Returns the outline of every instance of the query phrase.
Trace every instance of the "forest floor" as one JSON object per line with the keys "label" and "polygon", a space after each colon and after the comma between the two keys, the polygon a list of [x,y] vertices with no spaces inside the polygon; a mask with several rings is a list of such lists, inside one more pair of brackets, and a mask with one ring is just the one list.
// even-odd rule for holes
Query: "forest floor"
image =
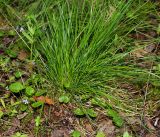
{"label": "forest floor", "polygon": [[[24,48],[19,41],[18,35],[14,31],[3,16],[0,16],[0,137],[21,137],[25,136],[32,137],[36,136],[41,137],[68,137],[75,131],[79,131],[82,137],[94,137],[100,131],[102,131],[106,137],[128,137],[132,136],[139,137],[160,137],[160,107],[159,103],[160,99],[159,91],[159,87],[155,89],[155,95],[150,97],[150,101],[147,101],[144,105],[142,117],[135,114],[134,116],[129,116],[124,113],[120,113],[124,120],[124,123],[122,127],[117,127],[111,119],[110,117],[106,117],[105,111],[100,108],[96,106],[94,108],[98,114],[95,118],[91,118],[80,116],[77,117],[72,111],[77,107],[73,102],[61,103],[55,98],[50,97],[50,95],[46,94],[45,87],[49,87],[49,85],[45,79],[38,74],[36,64],[34,60],[30,59],[30,55],[29,51]],[[160,55],[160,43],[154,43],[156,44],[149,45],[145,48],[140,50],[133,53],[136,61],[143,56],[150,54],[156,56]],[[133,93],[133,97],[140,96],[144,97],[144,91],[147,87],[151,90],[150,86],[146,83],[141,89],[127,83],[122,83],[120,88],[126,89]],[[12,84],[18,82],[25,83],[29,83],[29,92],[26,87],[22,87],[22,92],[25,92],[25,96],[23,93],[12,94],[14,93],[10,91]],[[158,37],[159,35],[155,30],[151,30],[143,34],[134,34],[131,36],[140,41],[147,38],[154,37]],[[153,67],[152,62],[145,62],[141,63],[137,62],[140,66],[145,67]],[[145,114],[145,110],[150,110],[151,108],[154,114]],[[26,93],[30,95],[32,91],[37,95],[30,97],[26,97]],[[151,19],[151,22],[156,25],[159,23],[156,19]],[[35,101],[41,101],[45,104],[35,104]],[[156,107],[150,108],[151,104],[155,104]],[[130,135],[126,136],[124,135],[127,131]],[[19,88],[17,84],[14,88]],[[72,135],[74,137],[78,137],[78,135]],[[96,137],[104,137],[102,135]],[[87,106],[91,102],[88,102]]]}

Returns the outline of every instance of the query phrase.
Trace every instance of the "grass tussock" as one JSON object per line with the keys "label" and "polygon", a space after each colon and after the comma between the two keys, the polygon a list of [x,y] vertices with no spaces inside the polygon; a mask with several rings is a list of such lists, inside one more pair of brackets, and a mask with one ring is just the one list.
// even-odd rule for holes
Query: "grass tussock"
{"label": "grass tussock", "polygon": [[[135,1],[131,0],[126,1],[112,0],[101,0],[97,1],[93,0],[85,0],[81,1],[75,0],[61,0],[57,1],[43,1],[37,4],[39,12],[37,15],[31,14],[27,23],[28,32],[23,32],[24,36],[29,40],[30,49],[39,57],[39,65],[43,68],[42,72],[58,90],[64,91],[73,95],[79,95],[102,96],[111,99],[116,99],[120,98],[115,95],[116,90],[118,90],[116,84],[120,81],[127,82],[142,83],[146,82],[149,75],[151,79],[157,79],[159,76],[153,75],[146,70],[138,67],[133,63],[132,58],[128,59],[130,55],[135,49],[133,46],[133,40],[128,37],[131,32],[145,25],[143,23],[148,10],[143,10],[144,6],[150,8],[147,3],[138,3],[135,7]],[[115,103],[119,105],[119,102]],[[141,18],[143,14],[143,18]]]}

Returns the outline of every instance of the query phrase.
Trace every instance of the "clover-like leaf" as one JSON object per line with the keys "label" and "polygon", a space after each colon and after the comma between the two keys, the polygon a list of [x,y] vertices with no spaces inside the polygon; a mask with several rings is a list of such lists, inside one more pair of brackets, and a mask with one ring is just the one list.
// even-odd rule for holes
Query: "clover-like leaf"
{"label": "clover-like leaf", "polygon": [[86,111],[89,116],[95,118],[93,117],[97,117],[97,113],[92,109],[87,109]]}
{"label": "clover-like leaf", "polygon": [[107,109],[107,116],[112,117],[112,119],[116,126],[121,127],[123,125],[124,121],[117,112],[111,109]]}
{"label": "clover-like leaf", "polygon": [[107,109],[107,116],[114,117],[118,116],[118,113],[112,109]]}
{"label": "clover-like leaf", "polygon": [[11,36],[15,36],[16,35],[16,31],[12,30],[9,30],[7,33],[7,35]]}
{"label": "clover-like leaf", "polygon": [[117,117],[113,117],[113,122],[114,122],[116,126],[121,127],[123,126],[124,120],[119,116],[115,116]]}
{"label": "clover-like leaf", "polygon": [[4,32],[0,30],[0,37],[6,36],[5,35],[5,33]]}
{"label": "clover-like leaf", "polygon": [[101,131],[99,131],[96,136],[97,137],[105,137],[105,134]]}
{"label": "clover-like leaf", "polygon": [[20,104],[20,110],[22,111],[26,111],[28,107],[26,104]]}
{"label": "clover-like leaf", "polygon": [[35,95],[36,96],[40,96],[46,93],[46,91],[44,90],[40,90],[36,92]]}
{"label": "clover-like leaf", "polygon": [[27,94],[25,95],[32,96],[35,92],[35,91],[31,86],[27,86],[29,87],[26,87],[25,93]]}
{"label": "clover-like leaf", "polygon": [[74,114],[78,116],[82,116],[85,115],[84,111],[82,109],[78,108],[74,110]]}
{"label": "clover-like leaf", "polygon": [[34,102],[34,103],[30,105],[34,108],[36,108],[41,106],[45,103],[39,101],[38,102]]}
{"label": "clover-like leaf", "polygon": [[106,107],[108,105],[104,102],[105,101],[100,98],[95,97],[97,98],[92,98],[91,101],[92,104],[95,105],[102,107]]}
{"label": "clover-like leaf", "polygon": [[40,116],[37,116],[35,120],[35,124],[37,128],[39,126],[41,121]]}
{"label": "clover-like leaf", "polygon": [[20,78],[23,74],[23,72],[19,71],[18,71],[14,73],[14,75],[16,78]]}
{"label": "clover-like leaf", "polygon": [[62,103],[68,103],[70,100],[71,99],[67,96],[64,95],[59,97],[59,102]]}
{"label": "clover-like leaf", "polygon": [[133,137],[127,132],[129,131],[125,131],[123,134],[123,137]]}
{"label": "clover-like leaf", "polygon": [[15,58],[16,58],[18,54],[17,53],[16,51],[9,49],[4,52],[10,56],[8,57]]}
{"label": "clover-like leaf", "polygon": [[78,130],[74,130],[72,133],[72,137],[80,137],[81,135],[81,134]]}
{"label": "clover-like leaf", "polygon": [[14,82],[16,83],[12,83],[9,87],[9,90],[14,93],[18,93],[19,92],[23,89],[24,89],[24,85],[23,87],[22,83],[18,82]]}

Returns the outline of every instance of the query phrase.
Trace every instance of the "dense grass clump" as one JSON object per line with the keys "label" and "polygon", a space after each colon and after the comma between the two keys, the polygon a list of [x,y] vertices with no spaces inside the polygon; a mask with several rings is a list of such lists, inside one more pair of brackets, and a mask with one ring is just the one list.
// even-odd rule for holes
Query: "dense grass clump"
{"label": "dense grass clump", "polygon": [[[148,74],[147,70],[139,68],[132,62],[132,58],[129,59],[129,55],[134,49],[132,45],[133,41],[128,36],[128,34],[143,25],[143,21],[145,18],[146,13],[143,9],[144,3],[135,5],[133,0],[124,1],[114,0],[81,0],[83,1],[75,0],[60,0],[58,1],[42,1],[37,8],[42,7],[43,10],[39,10],[39,15],[32,15],[27,25],[29,32],[24,32],[24,34],[30,42],[32,48],[30,49],[37,52],[40,58],[39,62],[43,69],[42,73],[46,76],[57,89],[76,95],[88,94],[92,96],[98,95],[102,96],[106,96],[111,93],[113,95],[111,91],[116,87],[117,82],[121,81],[143,82],[147,81]],[[143,15],[142,21],[138,19],[141,15]]]}

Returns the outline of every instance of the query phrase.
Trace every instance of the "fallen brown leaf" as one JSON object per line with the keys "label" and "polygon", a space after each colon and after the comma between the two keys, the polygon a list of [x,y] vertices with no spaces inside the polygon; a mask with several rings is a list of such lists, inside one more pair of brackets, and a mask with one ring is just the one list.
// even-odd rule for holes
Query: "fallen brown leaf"
{"label": "fallen brown leaf", "polygon": [[18,55],[18,59],[22,61],[23,61],[28,57],[28,53],[26,51],[22,50],[21,50]]}
{"label": "fallen brown leaf", "polygon": [[54,104],[52,99],[51,99],[47,97],[45,97],[45,103],[49,105],[53,105]]}
{"label": "fallen brown leaf", "polygon": [[35,66],[35,62],[33,61],[31,61],[29,62],[25,65],[26,72],[27,70],[28,72],[32,73]]}
{"label": "fallen brown leaf", "polygon": [[141,58],[145,56],[148,52],[143,49],[139,49],[131,53],[132,55],[138,58]]}
{"label": "fallen brown leaf", "polygon": [[146,137],[159,137],[155,134],[150,133],[145,136]]}
{"label": "fallen brown leaf", "polygon": [[3,45],[7,46],[11,43],[15,42],[16,38],[16,37],[13,38],[5,36],[2,40]]}
{"label": "fallen brown leaf", "polygon": [[145,118],[145,122],[147,127],[151,130],[155,130],[155,128],[151,123],[151,121],[147,118]]}
{"label": "fallen brown leaf", "polygon": [[90,132],[93,132],[93,128],[92,128],[91,124],[87,123],[85,125],[86,130]]}
{"label": "fallen brown leaf", "polygon": [[38,96],[40,97],[35,96],[33,97],[36,101],[40,101],[44,103],[45,103],[45,97],[43,96]]}
{"label": "fallen brown leaf", "polygon": [[145,51],[149,53],[153,52],[156,48],[156,45],[154,44],[150,44],[152,45],[149,45],[145,47]]}
{"label": "fallen brown leaf", "polygon": [[112,120],[104,120],[103,122],[102,120],[98,126],[98,130],[103,132],[107,137],[115,137],[115,127],[112,122]]}
{"label": "fallen brown leaf", "polygon": [[63,128],[59,129],[54,129],[51,134],[51,137],[70,137],[69,132],[70,131],[66,128]]}
{"label": "fallen brown leaf", "polygon": [[17,131],[17,127],[13,126],[11,127],[3,133],[2,132],[2,137],[10,137],[8,136],[12,135]]}
{"label": "fallen brown leaf", "polygon": [[18,127],[20,127],[20,120],[17,118],[13,118],[12,121],[13,126]]}
{"label": "fallen brown leaf", "polygon": [[53,105],[54,103],[52,99],[46,96],[41,96],[37,97],[36,96],[32,97],[37,101],[40,101],[49,105]]}
{"label": "fallen brown leaf", "polygon": [[17,115],[17,117],[19,120],[24,118],[28,113],[26,112],[22,113],[24,114]]}

